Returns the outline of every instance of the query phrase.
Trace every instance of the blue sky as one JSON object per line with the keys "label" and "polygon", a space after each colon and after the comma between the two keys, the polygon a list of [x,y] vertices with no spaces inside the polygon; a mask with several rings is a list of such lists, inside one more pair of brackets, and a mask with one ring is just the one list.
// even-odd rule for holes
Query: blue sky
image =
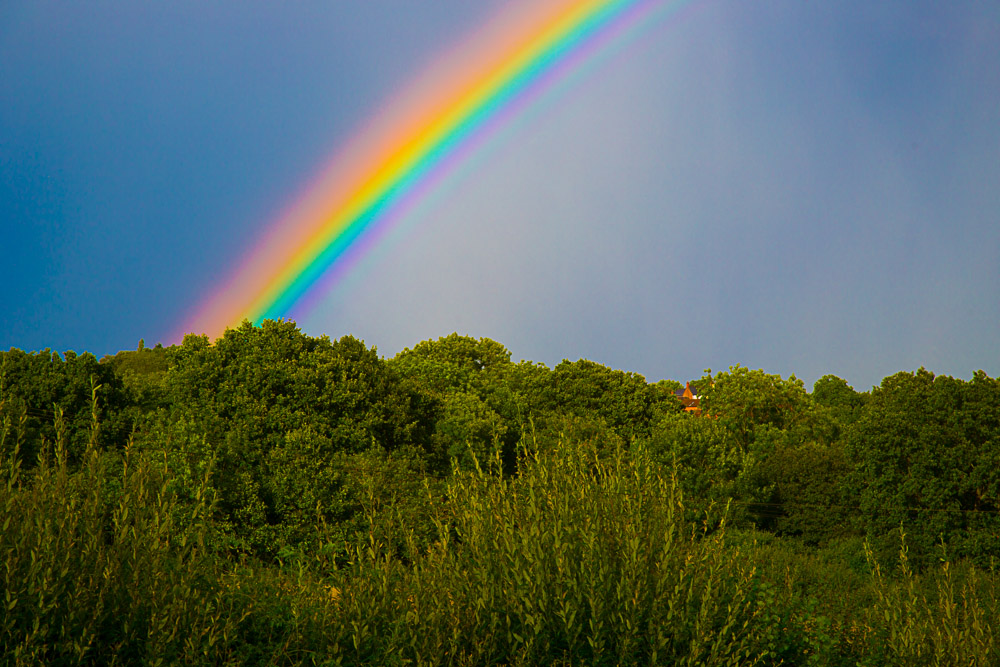
{"label": "blue sky", "polygon": [[[597,61],[514,120],[298,323],[308,334],[357,335],[385,355],[453,331],[502,341],[517,358],[545,362],[585,358],[657,378],[689,379],[737,364],[812,381],[830,372],[865,390],[890,373],[919,367],[966,378],[977,369],[1000,375],[1000,4],[987,2],[695,0]],[[8,0],[0,8],[0,213],[0,348],[76,350],[105,354],[164,341],[229,274],[344,142],[443,51],[489,19],[504,1],[230,2],[60,2]]]}

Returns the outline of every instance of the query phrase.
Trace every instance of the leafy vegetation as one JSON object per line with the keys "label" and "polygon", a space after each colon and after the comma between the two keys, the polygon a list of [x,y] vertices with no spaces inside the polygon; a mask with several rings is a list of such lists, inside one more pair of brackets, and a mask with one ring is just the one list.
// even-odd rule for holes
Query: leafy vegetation
{"label": "leafy vegetation", "polygon": [[682,412],[677,382],[656,382],[581,359],[554,367],[514,361],[501,343],[454,334],[384,358],[356,338],[306,337],[291,323],[269,321],[258,327],[245,323],[215,342],[189,335],[181,345],[125,351],[99,361],[91,355],[0,352],[0,662],[11,664],[359,665],[363,664],[998,665],[999,580],[993,567],[1000,548],[1000,383],[981,372],[966,381],[920,371],[894,374],[870,392],[858,393],[839,377],[825,376],[808,393],[801,381],[736,366],[695,380],[703,416]]}

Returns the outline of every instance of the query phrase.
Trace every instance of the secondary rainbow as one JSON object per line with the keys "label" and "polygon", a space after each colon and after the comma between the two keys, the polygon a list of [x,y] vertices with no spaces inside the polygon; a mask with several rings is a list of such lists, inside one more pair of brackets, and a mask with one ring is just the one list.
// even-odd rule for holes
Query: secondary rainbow
{"label": "secondary rainbow", "polygon": [[208,333],[213,339],[245,319],[258,323],[264,319],[287,317],[302,310],[322,285],[333,285],[381,236],[480,144],[483,137],[581,61],[657,11],[687,3],[662,0],[529,0],[513,3],[461,45],[446,54],[417,81],[399,96],[334,159],[330,166],[274,226],[224,287],[204,303],[196,315],[185,326],[184,332]]}

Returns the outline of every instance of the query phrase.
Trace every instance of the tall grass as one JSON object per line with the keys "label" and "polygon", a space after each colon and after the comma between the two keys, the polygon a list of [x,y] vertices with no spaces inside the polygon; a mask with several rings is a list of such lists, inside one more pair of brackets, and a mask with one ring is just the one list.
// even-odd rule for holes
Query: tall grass
{"label": "tall grass", "polygon": [[942,557],[939,566],[918,574],[909,568],[904,535],[895,567],[883,567],[869,551],[859,567],[793,549],[786,540],[728,529],[725,508],[709,508],[703,523],[695,523],[673,475],[659,466],[642,446],[603,455],[585,443],[563,443],[547,451],[521,450],[517,476],[503,475],[498,457],[423,487],[427,513],[436,530],[432,540],[412,526],[413,501],[366,503],[368,529],[345,544],[342,530],[319,531],[319,547],[271,563],[213,548],[211,465],[198,485],[178,484],[164,461],[132,450],[112,454],[98,450],[97,391],[94,387],[89,442],[79,465],[68,462],[66,421],[56,412],[54,441],[42,446],[37,467],[21,467],[25,418],[7,414],[0,423],[0,664],[21,665],[363,665],[850,665],[1000,665],[994,633],[1000,608],[995,573]]}
{"label": "tall grass", "polygon": [[945,547],[941,545],[940,566],[919,576],[910,569],[905,533],[901,527],[897,577],[887,578],[866,542],[865,552],[872,569],[872,586],[877,601],[867,612],[868,635],[874,639],[867,653],[866,664],[890,663],[900,665],[1000,665],[1000,648],[994,635],[1000,602],[994,572],[986,576],[970,564],[963,563],[956,567],[949,561]]}
{"label": "tall grass", "polygon": [[[219,573],[205,547],[204,538],[211,500],[202,492],[195,502],[181,507],[166,489],[167,479],[147,458],[136,458],[128,451],[118,458],[98,451],[97,389],[93,388],[90,440],[78,470],[68,464],[66,423],[57,409],[55,419],[56,441],[44,444],[36,468],[24,473],[20,458],[22,432],[9,416],[0,426],[0,559],[2,563],[3,598],[0,605],[0,663],[14,665],[61,664],[188,664],[223,660],[227,634],[235,628],[239,615],[227,607],[218,584]],[[178,530],[174,518],[185,514],[187,529]]]}
{"label": "tall grass", "polygon": [[322,606],[335,608],[334,620],[321,641],[340,664],[402,663],[413,664],[661,664],[698,665],[752,664],[767,657],[769,648],[755,640],[752,630],[767,620],[757,571],[739,550],[726,548],[724,529],[711,534],[682,522],[683,503],[674,480],[661,474],[644,452],[620,452],[606,460],[573,445],[544,454],[523,454],[518,477],[501,477],[499,459],[469,472],[456,471],[449,482],[438,521],[438,539],[419,560],[404,564],[378,541],[358,546],[349,567],[326,573],[330,594]]}

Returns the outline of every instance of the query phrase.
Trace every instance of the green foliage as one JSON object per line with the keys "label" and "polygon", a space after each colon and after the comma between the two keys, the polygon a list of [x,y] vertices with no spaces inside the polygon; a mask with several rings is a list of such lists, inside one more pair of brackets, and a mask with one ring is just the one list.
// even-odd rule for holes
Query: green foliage
{"label": "green foliage", "polygon": [[517,479],[500,477],[498,458],[485,470],[459,471],[449,480],[439,518],[438,542],[408,566],[395,559],[376,536],[356,547],[351,564],[330,574],[324,589],[335,593],[315,598],[295,613],[326,624],[322,636],[314,628],[300,631],[297,648],[336,657],[338,664],[671,664],[694,665],[752,664],[769,656],[770,644],[755,641],[755,622],[770,623],[760,593],[766,587],[738,549],[727,549],[723,530],[708,537],[681,518],[681,498],[671,480],[661,474],[641,449],[606,459],[590,450],[570,446],[545,453],[524,454]]}
{"label": "green foliage", "polygon": [[843,429],[857,419],[868,398],[868,393],[858,393],[844,380],[833,375],[825,375],[815,382],[812,394],[813,407],[810,423],[815,438],[828,445],[839,442],[843,436]]}
{"label": "green foliage", "polygon": [[68,448],[69,432],[59,409],[55,419],[56,441],[40,453],[37,466],[29,474],[22,470],[18,442],[9,443],[10,421],[5,417],[0,432],[0,550],[3,560],[0,618],[0,662],[12,665],[57,664],[164,664],[222,662],[225,657],[224,639],[237,625],[238,611],[228,607],[218,586],[219,571],[204,549],[211,503],[206,476],[194,501],[181,507],[156,464],[127,450],[119,457],[101,453],[98,447],[98,412],[95,397],[88,442],[78,470],[70,469]]}
{"label": "green foliage", "polygon": [[554,368],[542,393],[543,400],[542,407],[556,414],[601,422],[626,442],[648,437],[652,426],[665,414],[676,411],[678,407],[671,385],[647,383],[644,377],[635,373],[614,370],[600,364],[586,360],[571,362],[565,360]]}
{"label": "green foliage", "polygon": [[501,344],[486,338],[476,339],[454,333],[434,341],[423,341],[411,349],[404,349],[392,360],[404,375],[417,375],[422,378],[428,388],[438,392],[459,388],[467,388],[477,383],[477,379],[482,373],[503,368],[510,364],[511,353]]}
{"label": "green foliage", "polygon": [[146,348],[141,339],[138,349],[134,351],[123,350],[112,356],[107,357],[101,360],[102,363],[109,363],[119,375],[151,376],[162,375],[167,371],[169,366],[168,355],[168,348],[164,348],[160,343],[153,348]]}
{"label": "green foliage", "polygon": [[510,362],[510,352],[495,341],[452,335],[433,341],[426,341],[402,352],[390,361],[390,366],[411,384],[413,391],[423,395],[433,424],[432,449],[439,470],[444,471],[450,458],[457,456],[466,468],[470,462],[465,453],[469,450],[482,458],[499,449],[507,472],[514,471],[516,445],[527,432],[536,446],[549,447],[568,437],[604,444],[609,451],[618,443],[648,437],[655,422],[665,415],[680,409],[673,395],[676,383],[649,384],[641,375],[614,370],[588,360],[564,361],[551,370],[540,364]]}
{"label": "green foliage", "polygon": [[984,577],[980,572],[964,563],[953,566],[943,546],[939,551],[941,566],[920,578],[910,567],[905,530],[900,529],[897,536],[899,544],[896,579],[888,580],[870,546],[865,544],[865,553],[871,565],[873,589],[877,599],[866,615],[867,634],[872,640],[863,664],[933,665],[978,665],[997,664],[1000,659],[1000,649],[995,638],[995,626],[1000,598],[995,576]]}
{"label": "green foliage", "polygon": [[787,442],[777,447],[762,465],[761,475],[774,485],[770,507],[774,509],[773,529],[780,534],[797,536],[811,544],[821,544],[850,534],[853,499],[846,494],[843,481],[850,472],[851,467],[841,446],[808,441],[801,443]]}
{"label": "green foliage", "polygon": [[798,428],[808,413],[809,402],[801,383],[793,376],[788,380],[737,366],[712,376],[710,372],[696,384],[702,416],[685,413],[673,413],[659,421],[650,438],[651,447],[663,464],[676,462],[683,487],[690,496],[706,503],[735,501],[732,518],[739,526],[752,519],[759,526],[774,529],[783,512],[776,490],[776,479],[785,477],[786,471],[776,468],[775,452],[786,451],[799,440]]}
{"label": "green foliage", "polygon": [[[728,660],[752,660],[765,652],[750,640],[745,624],[756,617],[755,572],[723,546],[724,532],[705,538],[682,519],[682,499],[674,483],[653,462],[642,447],[603,458],[593,449],[567,443],[563,448],[525,456],[517,479],[505,481],[480,470],[455,477],[448,487],[450,530],[442,533],[441,543],[426,572],[417,572],[428,584],[454,591],[454,609],[433,628],[418,624],[425,653],[448,651],[450,638],[474,634],[486,640],[453,647],[476,663],[511,661],[527,663],[633,664],[643,662],[677,664],[721,664]],[[446,537],[453,531],[457,541],[453,547]]]}
{"label": "green foliage", "polygon": [[106,357],[101,360],[101,365],[109,365],[120,379],[125,389],[129,392],[131,401],[137,408],[133,413],[133,421],[141,421],[144,415],[169,404],[167,389],[165,383],[169,362],[170,350],[159,344],[153,348],[144,347],[140,339],[140,348],[134,351],[120,351],[116,355]]}
{"label": "green foliage", "polygon": [[942,538],[959,557],[973,557],[984,565],[999,554],[996,539],[1000,526],[1000,383],[979,371],[969,383],[921,369],[914,373],[899,373],[883,380],[858,418],[846,431],[845,446],[853,466],[850,484],[862,512],[863,527],[872,538],[875,550],[891,549],[894,532],[902,525],[909,536],[911,557],[919,566],[931,558],[936,545]]}
{"label": "green foliage", "polygon": [[13,349],[0,353],[0,401],[4,403],[3,415],[12,416],[25,413],[22,455],[27,466],[33,465],[44,440],[52,442],[56,436],[53,425],[55,412],[60,411],[69,426],[67,448],[71,461],[79,461],[89,439],[87,427],[91,419],[91,397],[93,386],[101,387],[102,402],[98,408],[102,426],[98,443],[103,449],[122,449],[126,443],[132,424],[132,415],[128,410],[131,402],[123,384],[110,365],[98,363],[94,355],[87,353],[80,355],[68,350],[62,357],[49,349],[34,354]]}
{"label": "green foliage", "polygon": [[267,321],[259,328],[246,323],[229,331],[211,347],[204,340],[189,335],[172,356],[168,382],[176,402],[189,405],[208,413],[220,436],[235,445],[265,450],[283,434],[312,423],[328,434],[337,450],[361,451],[369,447],[373,438],[389,450],[405,438],[407,426],[399,397],[393,394],[392,380],[377,353],[349,335],[332,344],[326,337],[316,338],[305,336],[290,322]]}
{"label": "green foliage", "polygon": [[867,394],[858,393],[844,380],[834,375],[827,374],[823,376],[814,383],[812,397],[816,404],[828,408],[838,408],[853,411],[863,406],[866,401]]}
{"label": "green foliage", "polygon": [[463,466],[471,465],[470,453],[485,458],[495,450],[501,451],[508,461],[512,461],[514,448],[522,430],[525,399],[511,387],[509,380],[513,365],[510,360],[510,352],[499,343],[485,338],[479,339],[453,334],[434,341],[426,341],[401,352],[389,362],[391,369],[400,376],[412,393],[421,397],[418,404],[424,407],[423,419],[433,425],[430,429],[429,463],[436,472],[445,473],[449,469],[451,460],[456,457]]}
{"label": "green foliage", "polygon": [[837,376],[823,376],[808,395],[799,380],[736,367],[696,382],[705,416],[682,413],[671,380],[656,383],[585,360],[547,366],[512,360],[498,342],[455,335],[421,343],[387,361],[350,335],[335,341],[305,336],[290,322],[267,322],[258,327],[245,323],[214,342],[191,335],[180,346],[123,351],[98,363],[91,355],[9,352],[0,354],[0,662],[7,664],[678,664],[847,665],[997,664],[998,581],[993,566],[1000,525],[1000,383],[980,372],[967,382],[920,371],[891,376],[869,394],[856,392]]}
{"label": "green foliage", "polygon": [[768,374],[761,370],[751,370],[738,365],[730,368],[728,372],[719,372],[713,376],[709,370],[697,384],[701,408],[704,413],[718,420],[733,436],[738,445],[745,450],[749,449],[761,427],[784,429],[791,427],[803,416],[808,404],[808,398],[802,382],[793,375],[786,380],[777,375]]}
{"label": "green foliage", "polygon": [[738,482],[748,465],[747,456],[738,446],[730,434],[717,420],[697,417],[687,413],[675,413],[664,418],[657,425],[649,441],[650,450],[664,468],[676,467],[678,478],[685,495],[692,499],[707,500],[723,503],[738,494]]}
{"label": "green foliage", "polygon": [[[233,545],[274,556],[284,544],[303,540],[317,520],[336,524],[349,518],[357,506],[344,489],[343,456],[357,455],[374,447],[389,452],[412,447],[411,437],[418,430],[411,417],[409,399],[376,351],[348,335],[337,341],[304,336],[292,322],[266,321],[260,328],[245,323],[229,331],[212,346],[205,337],[187,336],[181,345],[166,352],[170,365],[164,382],[171,396],[171,408],[153,416],[139,440],[144,448],[163,447],[165,434],[180,434],[173,447],[201,438],[217,461],[219,504]],[[186,433],[193,424],[200,434]]]}

